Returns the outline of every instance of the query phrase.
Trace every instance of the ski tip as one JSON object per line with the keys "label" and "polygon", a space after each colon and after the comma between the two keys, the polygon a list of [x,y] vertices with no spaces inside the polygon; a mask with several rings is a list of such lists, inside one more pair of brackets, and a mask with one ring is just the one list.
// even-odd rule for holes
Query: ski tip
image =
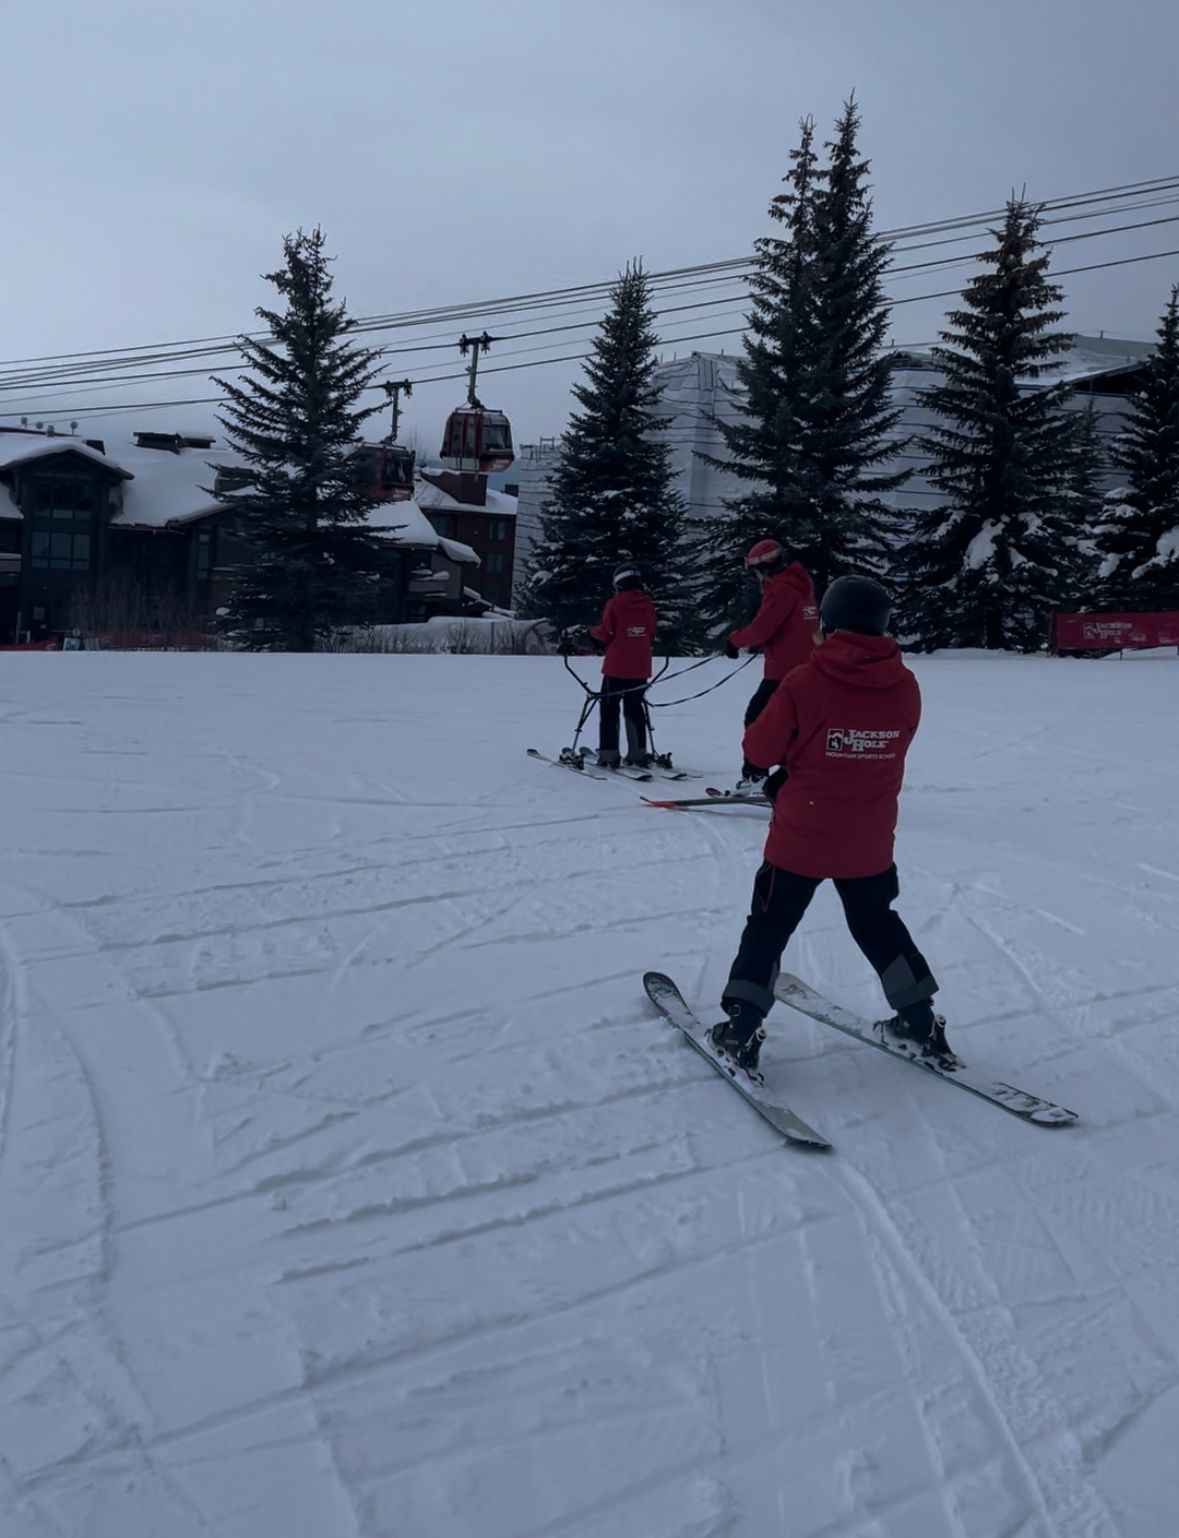
{"label": "ski tip", "polygon": [[643,795],[640,799],[649,807],[656,809],[684,810],[676,800],[668,800],[654,799]]}
{"label": "ski tip", "polygon": [[1080,1120],[1079,1114],[1066,1108],[1052,1105],[1029,1114],[1026,1119],[1038,1126],[1073,1126]]}
{"label": "ski tip", "polygon": [[672,979],[665,974],[657,971],[648,971],[643,974],[642,982],[645,991],[651,999],[657,994],[677,993],[678,989]]}
{"label": "ski tip", "polygon": [[816,1154],[826,1154],[834,1151],[834,1145],[817,1134],[811,1135],[802,1135],[797,1132],[790,1131],[784,1133],[785,1140],[793,1147],[807,1150]]}

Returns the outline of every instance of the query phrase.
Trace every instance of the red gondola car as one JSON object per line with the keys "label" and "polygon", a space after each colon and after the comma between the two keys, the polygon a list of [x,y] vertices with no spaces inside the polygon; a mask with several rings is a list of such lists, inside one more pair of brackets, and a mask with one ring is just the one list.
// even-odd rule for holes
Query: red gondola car
{"label": "red gondola car", "polygon": [[352,456],[355,480],[373,500],[391,501],[404,501],[412,499],[414,492],[414,451],[396,444],[363,444]]}
{"label": "red gondola car", "polygon": [[444,433],[440,456],[443,464],[448,468],[460,471],[491,473],[507,469],[515,461],[509,420],[504,413],[479,406],[466,405],[455,409],[449,416]]}

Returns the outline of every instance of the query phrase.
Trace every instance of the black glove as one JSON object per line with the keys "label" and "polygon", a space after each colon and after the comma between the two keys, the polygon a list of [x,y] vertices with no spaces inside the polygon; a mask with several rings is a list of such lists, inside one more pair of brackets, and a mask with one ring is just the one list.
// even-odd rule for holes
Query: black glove
{"label": "black glove", "polygon": [[573,637],[570,631],[566,630],[562,630],[558,638],[558,651],[562,657],[568,657],[573,652]]}
{"label": "black glove", "polygon": [[781,766],[767,777],[763,785],[763,793],[772,803],[788,779],[788,772],[785,766]]}
{"label": "black glove", "polygon": [[731,660],[736,660],[739,656],[739,649],[734,645],[730,639],[726,638],[723,649],[725,657]]}

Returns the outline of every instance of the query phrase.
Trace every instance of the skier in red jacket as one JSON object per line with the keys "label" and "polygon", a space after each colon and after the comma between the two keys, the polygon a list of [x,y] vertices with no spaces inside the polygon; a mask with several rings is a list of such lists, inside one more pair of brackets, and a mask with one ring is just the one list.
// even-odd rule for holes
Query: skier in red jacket
{"label": "skier in red jacket", "polygon": [[[783,546],[775,539],[763,539],[752,546],[746,558],[746,566],[757,575],[762,588],[759,611],[750,624],[731,633],[725,647],[726,655],[734,659],[742,647],[761,648],[764,659],[763,680],[749,702],[744,719],[746,729],[758,719],[787,673],[809,659],[814,646],[818,615],[813,584],[805,568],[799,562],[790,562]],[[748,789],[762,785],[767,774],[746,756],[737,788]]]}
{"label": "skier in red jacket", "polygon": [[906,752],[917,730],[921,707],[917,680],[904,664],[897,642],[885,634],[892,605],[883,587],[866,577],[837,578],[825,593],[820,610],[821,642],[810,661],[789,673],[744,739],[744,753],[756,766],[781,766],[766,784],[774,806],[764,861],[755,879],[752,905],[721,1001],[728,1019],[713,1028],[712,1043],[739,1066],[754,1074],[783,950],[822,880],[834,880],[851,934],[876,971],[895,1015],[884,1027],[938,1058],[949,1054],[943,1021],[930,1004],[938,984],[892,904],[899,892],[893,849]]}
{"label": "skier in red jacket", "polygon": [[606,602],[600,623],[588,630],[592,638],[606,647],[602,668],[602,689],[599,704],[599,745],[597,763],[606,767],[619,766],[619,721],[620,705],[625,717],[628,750],[625,761],[628,766],[647,768],[650,762],[647,746],[645,690],[652,671],[652,650],[657,622],[656,607],[643,589],[641,575],[632,564],[622,564],[613,575],[614,595]]}

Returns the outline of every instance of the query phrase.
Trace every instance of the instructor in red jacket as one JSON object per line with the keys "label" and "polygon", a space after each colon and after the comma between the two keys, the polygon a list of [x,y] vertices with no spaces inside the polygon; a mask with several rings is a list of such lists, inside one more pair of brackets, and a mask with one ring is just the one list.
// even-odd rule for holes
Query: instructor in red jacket
{"label": "instructor in red jacket", "polygon": [[713,1028],[712,1043],[739,1066],[755,1074],[782,953],[823,879],[834,880],[852,936],[876,971],[895,1016],[884,1027],[938,1057],[949,1055],[942,1021],[929,1002],[938,988],[929,967],[892,905],[899,890],[893,850],[905,756],[919,724],[921,706],[917,680],[904,664],[897,642],[885,634],[892,608],[886,591],[872,579],[850,575],[836,580],[825,593],[820,611],[821,639],[810,661],[789,673],[744,738],[744,751],[754,766],[781,766],[766,784],[774,806],[764,862],[756,876],[751,911],[721,1000],[728,1019]]}
{"label": "instructor in red jacket", "polygon": [[[761,648],[764,660],[763,680],[750,700],[743,720],[746,728],[760,717],[785,675],[811,658],[818,618],[814,589],[810,576],[799,562],[790,562],[782,545],[772,538],[758,541],[747,554],[745,566],[756,574],[761,585],[761,600],[757,615],[750,624],[729,634],[725,653],[734,659],[742,647]],[[745,789],[761,785],[767,775],[745,756],[738,788]]]}
{"label": "instructor in red jacket", "polygon": [[641,574],[633,565],[623,564],[613,574],[614,595],[606,602],[600,623],[589,630],[591,637],[606,648],[602,668],[603,676],[599,707],[599,745],[597,762],[606,768],[619,766],[619,714],[621,705],[625,720],[628,749],[625,762],[629,766],[646,768],[650,761],[647,749],[646,687],[651,675],[657,613],[654,603],[643,589]]}

